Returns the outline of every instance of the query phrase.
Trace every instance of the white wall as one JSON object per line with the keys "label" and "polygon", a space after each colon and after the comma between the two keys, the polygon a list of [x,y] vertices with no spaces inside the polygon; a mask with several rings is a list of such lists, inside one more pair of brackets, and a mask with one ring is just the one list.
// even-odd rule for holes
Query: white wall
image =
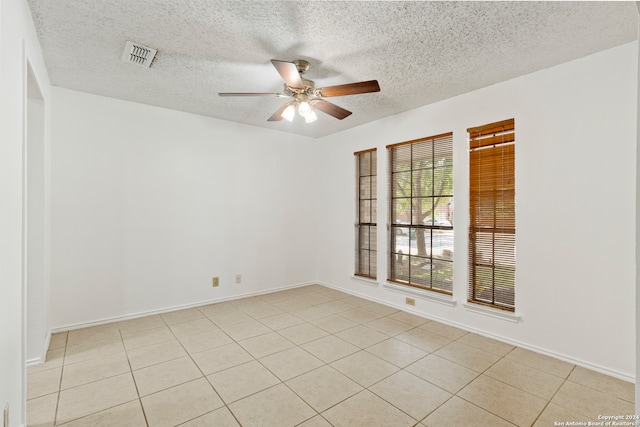
{"label": "white wall", "polygon": [[[636,152],[636,233],[635,259],[636,273],[636,373],[640,371],[640,340],[638,336],[638,331],[640,331],[640,312],[637,308],[640,307],[640,274],[638,274],[638,266],[640,266],[640,252],[638,249],[640,245],[640,194],[637,192],[640,187],[640,176],[638,168],[640,167],[640,150],[637,148],[640,147],[640,43],[638,43],[638,55],[637,80],[638,84],[637,91],[637,108],[636,113],[637,117]],[[636,381],[635,394],[635,401],[636,413],[640,413],[640,381]],[[640,16],[640,3],[636,2],[638,15]],[[637,420],[635,425],[640,426],[640,420]],[[640,39],[640,25],[637,30]]]}
{"label": "white wall", "polygon": [[[24,174],[23,163],[26,87],[26,59],[30,62],[43,93],[46,107],[48,100],[48,79],[26,1],[22,0],[0,0],[0,237],[0,335],[0,411],[8,402],[10,410],[10,426],[26,425],[24,401],[25,397],[25,320],[24,313],[26,305],[23,270],[26,260],[23,255],[25,247],[23,240],[23,180]],[[45,121],[48,114],[45,107]]]}
{"label": "white wall", "polygon": [[[387,242],[386,232],[387,214],[386,196],[387,144],[454,131],[455,244],[454,297],[456,305],[452,307],[417,298],[415,310],[420,313],[557,356],[630,380],[635,380],[635,243],[637,46],[634,42],[571,62],[375,122],[321,140],[320,165],[332,165],[320,168],[318,267],[321,282],[404,307],[404,295],[385,289]],[[466,311],[468,198],[467,128],[515,117],[516,131],[517,270],[516,310],[521,319],[518,324]],[[378,287],[372,287],[352,279],[354,256],[354,168],[353,151],[378,147],[378,216],[379,232]]]}
{"label": "white wall", "polygon": [[[52,87],[52,325],[55,329],[235,296],[314,280],[316,252],[314,234],[316,199],[316,141],[299,136]],[[220,276],[220,287],[211,288],[212,276]],[[242,274],[242,284],[235,284],[235,274]]]}

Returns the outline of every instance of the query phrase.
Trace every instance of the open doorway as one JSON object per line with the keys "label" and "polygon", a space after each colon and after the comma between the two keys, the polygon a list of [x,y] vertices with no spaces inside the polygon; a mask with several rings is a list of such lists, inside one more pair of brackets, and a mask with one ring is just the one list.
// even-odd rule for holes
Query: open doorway
{"label": "open doorway", "polygon": [[26,308],[26,364],[45,362],[48,341],[48,303],[46,249],[46,185],[45,118],[44,97],[28,59],[26,65],[26,108],[24,134],[24,235],[24,276]]}

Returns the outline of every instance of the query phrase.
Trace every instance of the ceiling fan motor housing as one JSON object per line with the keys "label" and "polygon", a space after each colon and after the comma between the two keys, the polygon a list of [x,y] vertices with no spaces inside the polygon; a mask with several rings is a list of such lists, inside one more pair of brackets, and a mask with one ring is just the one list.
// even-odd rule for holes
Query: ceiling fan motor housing
{"label": "ceiling fan motor housing", "polygon": [[308,70],[310,66],[309,62],[305,60],[298,59],[293,61],[293,62],[297,69],[300,75],[302,75]]}
{"label": "ceiling fan motor housing", "polygon": [[319,96],[316,90],[316,86],[314,81],[305,78],[301,78],[302,81],[305,88],[299,89],[289,87],[285,82],[284,87],[284,93],[290,96],[294,96],[298,94],[305,94],[309,96]]}

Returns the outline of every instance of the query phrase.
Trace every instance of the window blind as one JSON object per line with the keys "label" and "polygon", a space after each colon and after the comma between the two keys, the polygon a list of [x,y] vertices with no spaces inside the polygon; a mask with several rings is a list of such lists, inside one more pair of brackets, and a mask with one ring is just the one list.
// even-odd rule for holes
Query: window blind
{"label": "window blind", "polygon": [[390,248],[388,262],[388,280],[405,285],[447,294],[452,294],[453,268],[453,150],[452,133],[448,133],[387,146],[389,157],[389,200]]}
{"label": "window blind", "polygon": [[356,237],[355,275],[376,279],[377,275],[377,194],[377,152],[375,148],[354,153],[356,160],[357,204]]}
{"label": "window blind", "polygon": [[470,191],[469,264],[469,302],[483,304],[510,311],[515,311],[515,242],[516,234],[515,211],[515,126],[514,119],[502,121],[468,129],[469,137]]}

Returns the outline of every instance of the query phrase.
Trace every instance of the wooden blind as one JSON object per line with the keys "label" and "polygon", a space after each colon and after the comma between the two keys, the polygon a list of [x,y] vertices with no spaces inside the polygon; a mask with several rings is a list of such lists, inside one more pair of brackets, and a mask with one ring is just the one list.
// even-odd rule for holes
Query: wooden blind
{"label": "wooden blind", "polygon": [[389,157],[389,199],[390,247],[388,263],[388,281],[447,294],[452,294],[453,268],[453,151],[452,132],[426,138],[404,142],[387,146]]}
{"label": "wooden blind", "polygon": [[515,131],[514,118],[469,129],[470,195],[469,260],[469,301],[511,311],[515,311],[515,238],[516,234],[515,211]]}
{"label": "wooden blind", "polygon": [[357,203],[356,238],[355,275],[376,279],[377,275],[377,164],[377,153],[375,148],[354,153],[356,161]]}

